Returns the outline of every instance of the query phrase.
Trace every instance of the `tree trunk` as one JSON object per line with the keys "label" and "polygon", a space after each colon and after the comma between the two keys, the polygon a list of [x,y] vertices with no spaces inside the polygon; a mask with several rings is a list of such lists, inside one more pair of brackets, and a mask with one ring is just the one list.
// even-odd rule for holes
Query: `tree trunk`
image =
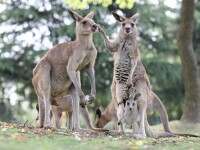
{"label": "tree trunk", "polygon": [[193,34],[193,30],[194,10],[194,0],[183,0],[182,2],[181,13],[181,17],[179,29],[178,34],[177,45],[183,68],[184,85],[185,91],[185,104],[183,112],[181,119],[181,121],[193,122],[194,123],[200,122],[200,81],[199,74],[196,57],[194,52],[192,40]]}

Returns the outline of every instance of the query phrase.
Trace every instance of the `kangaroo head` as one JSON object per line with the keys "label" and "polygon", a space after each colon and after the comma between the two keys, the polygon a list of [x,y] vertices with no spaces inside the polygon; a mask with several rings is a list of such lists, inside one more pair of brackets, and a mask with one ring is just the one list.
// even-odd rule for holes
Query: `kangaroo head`
{"label": "kangaroo head", "polygon": [[124,17],[120,15],[115,12],[112,12],[112,14],[116,20],[120,22],[121,24],[120,32],[120,36],[125,37],[129,37],[133,35],[133,34],[135,35],[137,30],[136,27],[136,22],[139,17],[139,13],[134,14],[132,17],[128,18]]}
{"label": "kangaroo head", "polygon": [[97,24],[91,19],[94,17],[94,13],[93,11],[89,13],[89,14],[84,17],[81,16],[77,13],[69,9],[68,10],[68,11],[73,20],[77,21],[76,22],[76,31],[78,35],[89,35],[96,31],[97,28]]}
{"label": "kangaroo head", "polygon": [[127,100],[125,105],[126,109],[126,110],[130,111],[134,109],[136,106],[137,108],[137,101],[140,99],[138,98],[142,95],[139,93],[137,93],[134,97],[133,99],[132,97]]}
{"label": "kangaroo head", "polygon": [[107,123],[106,119],[104,115],[104,109],[101,105],[100,107],[96,109],[95,120],[95,126],[98,128],[103,128]]}

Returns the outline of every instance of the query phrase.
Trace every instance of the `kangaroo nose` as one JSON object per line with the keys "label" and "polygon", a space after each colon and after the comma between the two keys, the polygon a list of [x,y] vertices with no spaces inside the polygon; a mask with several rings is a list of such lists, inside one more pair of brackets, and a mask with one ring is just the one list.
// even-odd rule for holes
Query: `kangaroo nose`
{"label": "kangaroo nose", "polygon": [[128,34],[130,31],[130,27],[126,27],[125,29]]}
{"label": "kangaroo nose", "polygon": [[92,28],[96,30],[97,26],[98,25],[92,25]]}
{"label": "kangaroo nose", "polygon": [[129,108],[131,112],[132,109],[133,108]]}

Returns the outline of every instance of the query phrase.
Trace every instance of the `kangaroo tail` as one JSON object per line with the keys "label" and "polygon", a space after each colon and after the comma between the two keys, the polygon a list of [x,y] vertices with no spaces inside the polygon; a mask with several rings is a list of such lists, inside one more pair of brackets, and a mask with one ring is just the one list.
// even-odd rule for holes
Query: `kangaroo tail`
{"label": "kangaroo tail", "polygon": [[152,91],[153,99],[154,99],[153,102],[153,107],[158,113],[159,111],[160,118],[163,124],[164,130],[167,132],[172,133],[172,132],[169,127],[169,123],[168,116],[166,109],[159,97],[153,92]]}
{"label": "kangaroo tail", "polygon": [[167,137],[176,137],[176,135],[172,133],[168,132],[153,132],[150,127],[148,123],[146,116],[145,119],[145,130],[148,137],[156,138]]}
{"label": "kangaroo tail", "polygon": [[[159,112],[161,121],[162,121],[165,132],[168,132],[166,133],[157,133],[159,136],[164,137],[162,136],[167,137],[167,133],[168,134],[179,136],[190,137],[200,137],[200,136],[191,134],[181,134],[172,132],[170,128],[169,129],[169,124],[168,115],[165,107],[159,97],[153,92],[152,93],[154,99],[153,102],[153,106],[155,110]],[[170,135],[168,136],[169,138],[170,136]]]}

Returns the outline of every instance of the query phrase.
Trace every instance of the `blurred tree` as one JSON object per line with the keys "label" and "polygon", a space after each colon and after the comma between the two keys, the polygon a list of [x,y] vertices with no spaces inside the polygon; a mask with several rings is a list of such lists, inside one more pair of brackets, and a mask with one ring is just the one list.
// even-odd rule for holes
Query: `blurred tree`
{"label": "blurred tree", "polygon": [[100,4],[104,7],[107,7],[111,5],[115,5],[119,6],[120,9],[124,9],[126,8],[130,9],[133,8],[135,1],[136,0],[83,0],[85,1],[81,0],[65,0],[67,4],[68,3],[70,7],[70,8],[75,9],[83,9],[88,8],[89,4],[91,4],[95,5]]}
{"label": "blurred tree", "polygon": [[178,41],[177,39],[178,48],[181,60],[183,67],[184,82],[185,92],[185,105],[183,113],[181,120],[195,123],[200,122],[200,81],[199,72],[195,55],[193,47],[193,42],[192,37],[193,39],[193,32],[194,12],[195,4],[194,0],[183,0],[182,3],[181,12],[180,27],[178,33]]}

